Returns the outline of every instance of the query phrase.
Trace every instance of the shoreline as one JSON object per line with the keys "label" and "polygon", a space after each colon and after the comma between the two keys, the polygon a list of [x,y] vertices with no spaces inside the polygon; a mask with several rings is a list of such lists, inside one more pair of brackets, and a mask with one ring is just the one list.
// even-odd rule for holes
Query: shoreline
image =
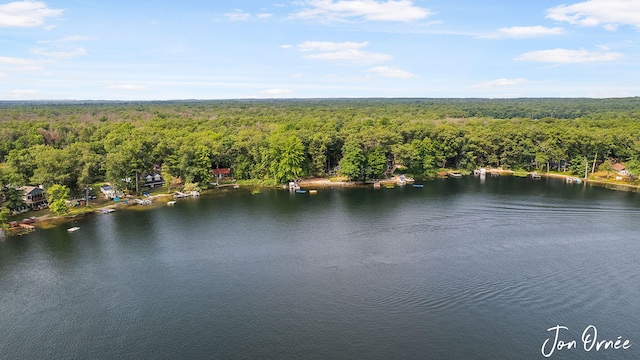
{"label": "shoreline", "polygon": [[[117,203],[109,203],[103,204],[88,211],[70,215],[62,215],[58,216],[51,214],[47,214],[40,216],[34,225],[36,229],[46,229],[59,226],[73,222],[76,219],[96,214],[101,214],[105,210],[112,212],[124,208],[130,208],[140,206],[134,201],[137,199],[146,200],[152,200],[173,197],[173,193],[169,194],[158,194],[145,198],[133,197]],[[332,181],[327,178],[312,178],[301,180],[298,185],[302,188],[308,189],[317,188],[343,188],[364,187],[373,186],[374,182],[338,181]],[[604,187],[614,191],[636,191],[640,192],[640,185],[611,182],[594,179],[589,179],[579,178],[582,181],[586,184],[591,184]],[[492,169],[498,172],[500,176],[511,176],[528,177],[535,172],[518,172],[510,170],[501,170]],[[542,177],[559,179],[578,178],[574,176],[554,173],[537,173]],[[21,235],[25,233],[15,228],[4,230],[10,235]],[[255,185],[246,185],[242,187],[257,188],[272,188],[276,189],[279,187]],[[155,203],[150,204],[152,205],[142,206],[143,209],[157,207],[161,204]],[[384,183],[395,182],[396,180],[392,178],[376,181]],[[204,194],[216,192],[217,188],[213,188],[203,191]],[[421,181],[429,181],[433,179],[421,179]]]}
{"label": "shoreline", "polygon": [[[173,194],[159,194],[144,198],[135,197],[128,198],[116,203],[110,202],[100,204],[95,207],[91,206],[87,211],[80,212],[75,214],[55,215],[51,213],[39,216],[37,221],[33,225],[38,229],[48,229],[70,223],[79,218],[83,218],[88,216],[101,214],[108,215],[103,213],[106,209],[110,213],[119,209],[128,208],[139,206],[135,201],[137,199],[142,200],[146,199],[151,200],[169,197],[173,198]],[[16,227],[15,230],[11,229],[6,229],[9,231],[16,231],[20,236],[20,232]]]}
{"label": "shoreline", "polygon": [[[507,176],[530,177],[532,174],[536,173],[542,177],[561,179],[569,179],[567,178],[579,179],[586,184],[592,184],[596,186],[600,186],[617,191],[640,191],[640,185],[619,182],[577,177],[577,176],[553,173],[547,173],[505,170],[492,169],[501,176]],[[323,188],[342,187],[360,187],[373,186],[374,183],[385,183],[396,182],[396,179],[391,178],[375,181],[358,182],[352,181],[334,181],[324,178],[314,178],[310,179],[303,179],[298,185],[302,188],[309,189],[313,187]],[[420,179],[420,181],[429,181],[434,179]],[[475,176],[473,174],[465,176]]]}

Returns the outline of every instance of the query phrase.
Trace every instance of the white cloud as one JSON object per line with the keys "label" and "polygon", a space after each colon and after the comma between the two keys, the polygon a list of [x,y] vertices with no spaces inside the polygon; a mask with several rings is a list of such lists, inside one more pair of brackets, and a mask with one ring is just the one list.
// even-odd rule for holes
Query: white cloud
{"label": "white cloud", "polygon": [[289,44],[282,44],[284,45],[280,45],[279,48],[286,49],[291,49],[293,46]]}
{"label": "white cloud", "polygon": [[564,29],[560,27],[549,28],[542,26],[524,26],[520,27],[500,28],[495,32],[490,34],[478,36],[481,38],[527,38],[544,36],[555,35],[560,35],[565,33]]}
{"label": "white cloud", "polygon": [[395,67],[385,66],[379,66],[368,69],[367,71],[375,75],[390,78],[407,79],[416,77],[416,75],[411,73]]}
{"label": "white cloud", "polygon": [[3,73],[0,73],[0,80],[3,79],[7,79],[8,77],[9,76]]}
{"label": "white cloud", "polygon": [[25,95],[33,95],[37,94],[37,91],[32,89],[25,89],[21,90],[13,90],[12,89],[11,94],[20,96]]}
{"label": "white cloud", "polygon": [[515,59],[517,60],[539,62],[543,62],[563,64],[572,63],[605,62],[614,61],[622,56],[622,53],[612,52],[594,52],[583,49],[575,50],[562,49],[558,48],[559,49],[534,51],[523,54]]}
{"label": "white cloud", "polygon": [[511,79],[502,78],[494,80],[493,80],[480,83],[473,86],[473,87],[482,88],[489,88],[507,86],[519,85],[520,84],[528,83],[528,80],[527,80],[523,78],[519,78]]}
{"label": "white cloud", "polygon": [[0,56],[0,65],[6,65],[4,68],[11,71],[18,72],[33,72],[42,71],[43,67],[36,61],[28,59],[17,58],[11,57],[4,57]]}
{"label": "white cloud", "polygon": [[407,22],[419,20],[426,18],[434,14],[434,13],[427,9],[415,6],[412,1],[406,0],[390,0],[386,1],[368,0],[309,0],[300,4],[306,7],[293,15],[294,17],[305,18],[313,18],[327,20],[344,20],[350,18],[364,18],[365,20],[380,21],[394,21]]}
{"label": "white cloud", "polygon": [[320,51],[324,52],[341,51],[349,50],[360,49],[369,45],[368,41],[359,43],[355,42],[343,42],[339,43],[335,42],[308,41],[307,41],[297,46],[300,51]]}
{"label": "white cloud", "polygon": [[144,86],[128,84],[120,84],[118,85],[113,85],[106,87],[109,89],[116,90],[137,91],[141,91],[148,90],[148,88]]}
{"label": "white cloud", "polygon": [[259,13],[261,14],[257,14],[257,17],[261,19],[265,19],[266,18],[272,17],[274,15],[271,13]]}
{"label": "white cloud", "polygon": [[562,21],[577,25],[586,26],[598,26],[602,25],[605,29],[613,31],[621,24],[634,26],[640,28],[640,1],[634,0],[588,0],[586,1],[577,3],[570,5],[560,5],[547,10],[547,18],[558,21]]}
{"label": "white cloud", "polygon": [[35,61],[27,59],[16,58],[12,57],[4,57],[0,56],[0,64],[19,65],[31,65],[35,64]]}
{"label": "white cloud", "polygon": [[287,89],[276,88],[274,89],[270,89],[262,91],[261,90],[258,94],[259,96],[270,97],[279,97],[291,94],[292,92],[291,90]]}
{"label": "white cloud", "polygon": [[305,55],[305,58],[326,60],[333,61],[346,61],[361,64],[372,64],[384,62],[391,60],[392,56],[385,54],[369,52],[353,49],[345,50],[333,52],[329,52],[317,54]]}
{"label": "white cloud", "polygon": [[35,27],[43,25],[46,18],[51,17],[58,17],[65,11],[61,9],[50,9],[44,2],[36,1],[17,1],[1,5],[0,6],[0,27]]}
{"label": "white cloud", "polygon": [[38,41],[38,43],[45,44],[56,44],[72,42],[83,41],[88,40],[92,40],[92,38],[87,36],[83,36],[78,35],[74,36],[70,36],[59,39],[53,40],[48,40]]}
{"label": "white cloud", "polygon": [[234,10],[233,12],[225,14],[226,17],[231,21],[246,21],[250,19],[251,15],[241,10]]}
{"label": "white cloud", "polygon": [[30,50],[32,54],[37,55],[53,58],[60,59],[68,59],[80,56],[86,55],[86,51],[83,47],[79,47],[74,50],[68,51],[48,51],[44,49],[36,48]]}
{"label": "white cloud", "polygon": [[307,54],[303,56],[304,58],[324,60],[339,62],[351,62],[359,64],[373,64],[385,62],[393,59],[390,55],[360,50],[370,44],[367,42],[342,42],[340,43],[334,42],[307,41],[297,46],[301,52],[316,52],[311,54]]}

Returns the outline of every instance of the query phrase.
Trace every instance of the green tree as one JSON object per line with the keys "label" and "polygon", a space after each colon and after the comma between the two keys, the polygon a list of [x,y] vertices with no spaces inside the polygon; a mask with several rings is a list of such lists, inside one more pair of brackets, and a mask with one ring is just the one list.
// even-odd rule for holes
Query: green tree
{"label": "green tree", "polygon": [[140,177],[143,172],[151,169],[153,164],[150,155],[152,148],[150,140],[136,137],[132,137],[129,142],[122,144],[121,147],[114,149],[107,154],[106,159],[106,173],[107,179],[119,188],[126,188],[139,192],[139,187]]}
{"label": "green tree", "polygon": [[15,211],[25,206],[25,203],[23,197],[25,193],[21,190],[11,186],[4,186],[2,189],[2,194],[4,202],[2,205],[12,211]]}
{"label": "green tree", "polygon": [[366,162],[366,158],[360,145],[353,141],[348,141],[343,147],[343,156],[339,163],[341,174],[348,177],[351,180],[363,180],[364,178]]}
{"label": "green tree", "polygon": [[188,182],[184,184],[184,186],[183,191],[189,193],[193,191],[201,191],[201,188],[200,188],[198,183],[194,183]]}
{"label": "green tree", "polygon": [[586,157],[579,156],[572,159],[570,165],[570,170],[572,174],[576,175],[581,177],[585,175],[586,169],[588,169],[588,161],[587,157]]}
{"label": "green tree", "polygon": [[611,160],[610,159],[606,159],[599,167],[599,170],[602,171],[606,171],[607,173],[607,178],[611,177],[610,176],[610,173],[613,169],[613,165]]}
{"label": "green tree", "polygon": [[382,177],[386,171],[386,166],[387,162],[385,154],[381,147],[374,147],[367,152],[366,159],[365,175],[366,179],[378,179]]}
{"label": "green tree", "polygon": [[0,206],[0,223],[2,223],[2,227],[6,227],[6,226],[5,222],[10,218],[11,214],[11,210],[6,207],[2,206],[1,208]]}
{"label": "green tree", "polygon": [[430,138],[426,138],[422,141],[421,148],[423,149],[422,156],[422,161],[423,175],[429,177],[434,177],[437,175],[438,167],[439,167],[438,160],[436,153],[435,146]]}
{"label": "green tree", "polygon": [[66,203],[66,202],[69,197],[69,188],[62,185],[56,184],[49,187],[46,191],[47,197],[49,204],[49,208],[52,213],[56,215],[61,215],[67,213],[68,209]]}
{"label": "green tree", "polygon": [[271,160],[270,173],[271,177],[279,183],[282,183],[299,178],[302,174],[302,165],[304,161],[304,147],[300,139],[296,136],[289,136],[280,141],[277,136],[271,140]]}
{"label": "green tree", "polygon": [[74,163],[78,159],[73,159],[67,151],[47,146],[40,146],[38,151],[35,156],[36,167],[30,180],[32,184],[41,184],[48,187],[54,184],[61,184],[71,188],[76,186],[75,181],[77,174],[74,170]]}
{"label": "green tree", "polygon": [[24,149],[18,149],[10,151],[6,158],[6,163],[9,165],[9,169],[19,176],[19,182],[22,184],[27,184],[33,175],[34,171],[37,167],[35,155],[42,147],[36,146],[35,147]]}

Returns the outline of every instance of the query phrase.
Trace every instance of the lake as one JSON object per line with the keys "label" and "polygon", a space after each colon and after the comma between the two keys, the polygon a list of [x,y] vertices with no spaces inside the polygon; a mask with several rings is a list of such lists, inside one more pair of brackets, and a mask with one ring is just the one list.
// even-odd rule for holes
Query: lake
{"label": "lake", "polygon": [[[258,194],[242,189],[211,194],[152,209],[119,210],[111,214],[97,214],[76,221],[81,230],[69,234],[63,226],[0,241],[0,357],[4,359],[481,359],[523,359],[544,358],[573,359],[640,359],[640,265],[640,194],[562,182],[556,179],[533,180],[513,177],[467,178],[426,181],[423,188],[374,189],[370,188],[319,189],[317,196],[267,189]],[[617,349],[593,346],[585,351],[592,339],[620,341]],[[556,325],[559,339],[554,348]]]}

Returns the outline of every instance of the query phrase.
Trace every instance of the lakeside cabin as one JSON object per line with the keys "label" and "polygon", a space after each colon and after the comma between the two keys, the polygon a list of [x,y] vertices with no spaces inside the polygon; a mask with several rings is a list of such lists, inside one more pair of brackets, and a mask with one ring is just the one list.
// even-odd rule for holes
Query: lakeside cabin
{"label": "lakeside cabin", "polygon": [[231,178],[231,169],[229,168],[215,168],[217,169],[212,169],[212,174],[214,179],[216,180],[220,180],[228,178]]}
{"label": "lakeside cabin", "polygon": [[621,163],[616,163],[611,166],[611,169],[621,176],[627,176],[630,174],[628,170],[627,172],[625,165]]}

